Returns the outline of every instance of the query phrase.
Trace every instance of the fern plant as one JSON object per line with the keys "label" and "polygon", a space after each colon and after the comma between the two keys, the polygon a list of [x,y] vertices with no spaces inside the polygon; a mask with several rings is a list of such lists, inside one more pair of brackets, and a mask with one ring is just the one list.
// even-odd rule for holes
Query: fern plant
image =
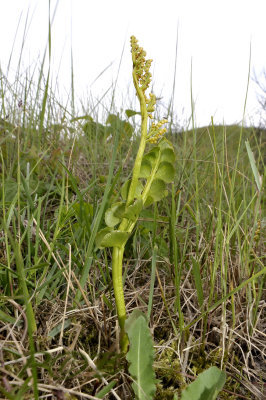
{"label": "fern plant", "polygon": [[[131,179],[125,182],[121,190],[121,200],[111,205],[105,214],[105,219],[106,227],[99,231],[96,238],[96,245],[100,248],[109,247],[113,247],[112,258],[112,275],[114,292],[118,319],[120,327],[120,347],[122,352],[126,353],[128,346],[128,337],[125,331],[126,311],[123,288],[122,275],[123,258],[125,246],[138,220],[139,215],[142,209],[160,200],[167,195],[166,184],[174,180],[174,164],[175,156],[172,144],[167,140],[163,136],[167,129],[163,125],[168,121],[164,119],[157,123],[152,122],[149,128],[148,121],[153,119],[153,113],[155,109],[156,101],[155,95],[151,93],[147,96],[147,91],[151,82],[151,76],[150,69],[152,60],[146,59],[146,52],[138,44],[138,42],[133,35],[131,38],[131,49],[133,65],[133,81],[138,99],[140,104],[141,126],[141,133],[139,146],[134,165]],[[148,142],[151,146],[150,150],[145,154],[145,150]]]}

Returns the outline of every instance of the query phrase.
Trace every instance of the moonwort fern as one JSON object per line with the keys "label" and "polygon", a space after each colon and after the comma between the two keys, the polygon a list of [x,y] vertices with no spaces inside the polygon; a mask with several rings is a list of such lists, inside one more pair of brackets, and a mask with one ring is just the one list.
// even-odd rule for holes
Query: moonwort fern
{"label": "moonwort fern", "polygon": [[[125,331],[126,311],[123,288],[122,277],[123,258],[125,246],[138,220],[141,210],[162,199],[168,194],[166,187],[167,183],[173,182],[174,176],[174,166],[175,156],[172,144],[167,140],[163,136],[167,129],[163,125],[168,121],[164,119],[155,124],[154,120],[149,127],[148,121],[153,119],[153,113],[155,109],[156,102],[156,98],[154,94],[150,93],[148,98],[146,92],[149,87],[151,80],[150,68],[152,60],[146,60],[146,52],[138,44],[138,42],[133,35],[131,38],[131,49],[133,65],[133,81],[138,99],[140,104],[141,126],[141,133],[139,146],[134,165],[131,179],[125,182],[121,190],[121,199],[110,207],[105,214],[105,219],[106,227],[99,231],[96,238],[96,245],[100,248],[109,247],[113,247],[112,260],[112,275],[115,299],[120,330],[120,347],[122,352],[126,353],[128,346],[128,337]],[[145,154],[146,146],[149,142],[150,148]]]}

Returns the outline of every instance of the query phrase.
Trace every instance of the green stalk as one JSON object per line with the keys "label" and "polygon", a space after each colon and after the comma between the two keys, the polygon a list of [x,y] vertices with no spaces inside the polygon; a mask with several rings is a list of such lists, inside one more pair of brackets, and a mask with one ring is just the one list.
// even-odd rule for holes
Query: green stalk
{"label": "green stalk", "polygon": [[120,247],[114,247],[112,255],[112,275],[114,292],[115,300],[117,311],[118,320],[120,328],[120,346],[121,352],[126,353],[129,343],[127,335],[125,332],[126,310],[124,296],[122,275],[123,259],[124,250],[124,246]]}
{"label": "green stalk", "polygon": [[[125,331],[126,311],[123,287],[123,258],[125,245],[137,222],[140,211],[138,207],[139,204],[143,205],[147,199],[159,165],[159,157],[158,157],[151,173],[141,194],[141,202],[139,202],[135,213],[131,209],[131,213],[124,212],[116,223],[117,218],[113,222],[110,216],[110,209],[112,214],[112,208],[109,209],[109,213],[107,227],[99,231],[97,235],[99,247],[113,247],[112,260],[112,277],[117,313],[120,329],[120,347],[122,352],[126,354],[129,342]],[[153,123],[148,135],[148,117],[152,117],[156,100],[154,94],[150,94],[150,99],[148,99],[145,93],[151,81],[151,75],[149,71],[152,60],[145,60],[146,53],[137,43],[136,37],[132,36],[131,40],[133,67],[133,80],[140,106],[141,124],[141,132],[140,141],[133,169],[131,181],[127,195],[124,196],[125,203],[119,203],[127,210],[134,208],[134,202],[136,198],[136,192],[139,180],[142,162],[147,141],[154,143],[165,133],[166,128],[161,129],[162,125],[166,123],[166,120],[160,120],[157,124]],[[120,223],[118,229],[111,230],[117,225],[120,219]]]}
{"label": "green stalk", "polygon": [[[122,273],[123,265],[124,244],[122,247],[113,247],[112,260],[112,275],[114,292],[118,318],[120,329],[120,348],[123,353],[127,352],[129,342],[125,329],[126,311],[123,287]],[[134,83],[140,103],[141,113],[141,134],[140,143],[134,165],[131,184],[129,190],[126,205],[128,206],[134,201],[136,189],[140,172],[141,165],[146,145],[148,114],[144,94],[140,89],[137,80],[135,68],[133,68],[133,79]],[[118,230],[125,231],[132,231],[136,223],[136,221],[129,223],[128,219],[123,219]]]}
{"label": "green stalk", "polygon": [[135,68],[133,68],[133,80],[134,84],[140,104],[141,120],[141,137],[138,152],[136,157],[134,166],[133,170],[132,179],[128,195],[127,202],[128,206],[134,199],[138,180],[143,156],[145,150],[147,134],[147,127],[148,115],[147,108],[143,91],[139,87],[137,80]]}

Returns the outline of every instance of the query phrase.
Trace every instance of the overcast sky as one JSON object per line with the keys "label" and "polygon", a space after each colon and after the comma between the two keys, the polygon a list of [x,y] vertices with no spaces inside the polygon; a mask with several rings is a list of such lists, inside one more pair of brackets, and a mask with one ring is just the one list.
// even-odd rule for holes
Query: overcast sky
{"label": "overcast sky", "polygon": [[[71,47],[73,52],[74,77],[76,98],[85,102],[90,93],[94,99],[99,99],[114,82],[118,75],[116,105],[128,106],[134,95],[131,73],[130,36],[135,34],[141,46],[147,51],[147,57],[153,59],[152,70],[155,95],[163,97],[161,104],[168,104],[172,92],[175,68],[175,53],[177,44],[177,59],[174,98],[174,111],[180,120],[187,120],[191,114],[191,64],[192,66],[192,91],[195,104],[196,122],[198,126],[209,124],[213,115],[215,123],[233,123],[242,121],[248,78],[250,50],[251,47],[251,77],[256,73],[259,77],[266,64],[265,44],[266,40],[266,0],[260,0],[126,0],[51,0],[51,18],[54,14],[52,29],[52,48],[53,84],[57,80],[61,98],[66,98],[70,91],[71,61]],[[47,43],[48,31],[48,0],[2,0],[0,32],[1,38],[0,64],[4,72],[14,44],[13,54],[9,76],[11,82],[17,67],[18,56],[22,46],[24,29],[26,25],[26,34],[23,50],[23,67],[25,72],[41,60]],[[258,107],[255,84],[250,80],[246,117],[246,122],[257,120],[255,113]],[[98,75],[106,69],[97,80]]]}

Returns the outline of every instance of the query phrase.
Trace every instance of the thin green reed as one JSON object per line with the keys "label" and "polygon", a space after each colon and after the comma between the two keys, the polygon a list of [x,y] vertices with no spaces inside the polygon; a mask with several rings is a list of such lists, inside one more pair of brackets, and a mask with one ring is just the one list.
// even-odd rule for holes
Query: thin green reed
{"label": "thin green reed", "polygon": [[[21,234],[21,184],[20,151],[20,128],[17,133],[17,192],[15,197],[17,204],[17,209],[14,213],[14,215],[7,219],[5,217],[5,210],[4,212],[4,227],[9,243],[6,243],[7,249],[10,247],[13,249],[18,280],[18,285],[25,308],[27,320],[30,350],[30,359],[29,363],[32,373],[34,398],[38,400],[37,375],[37,371],[35,357],[35,349],[33,335],[37,329],[35,318],[30,296],[27,285],[26,268],[22,255],[21,246],[24,235]],[[12,232],[10,228],[11,220],[13,221]],[[3,199],[3,208],[5,209],[5,204]],[[15,215],[17,213],[17,217],[15,220]],[[9,212],[13,214],[12,210]],[[9,246],[10,242],[11,246]]]}
{"label": "thin green reed", "polygon": [[170,235],[171,257],[171,261],[174,266],[174,279],[176,294],[176,300],[175,305],[178,313],[179,319],[179,327],[181,333],[183,331],[184,323],[184,318],[181,305],[181,280],[182,266],[180,250],[179,245],[177,241],[176,229],[177,217],[176,192],[174,184],[172,184],[171,209],[169,218],[170,222]]}
{"label": "thin green reed", "polygon": [[195,127],[195,117],[194,102],[192,88],[192,60],[191,63],[191,116],[192,120],[193,138],[193,148],[194,168],[193,173],[194,177],[195,187],[195,203],[196,225],[196,241],[195,246],[196,256],[198,259],[198,253],[199,251],[198,246],[200,234],[200,216],[199,197],[200,199],[199,193],[198,172],[197,148],[197,131]]}

